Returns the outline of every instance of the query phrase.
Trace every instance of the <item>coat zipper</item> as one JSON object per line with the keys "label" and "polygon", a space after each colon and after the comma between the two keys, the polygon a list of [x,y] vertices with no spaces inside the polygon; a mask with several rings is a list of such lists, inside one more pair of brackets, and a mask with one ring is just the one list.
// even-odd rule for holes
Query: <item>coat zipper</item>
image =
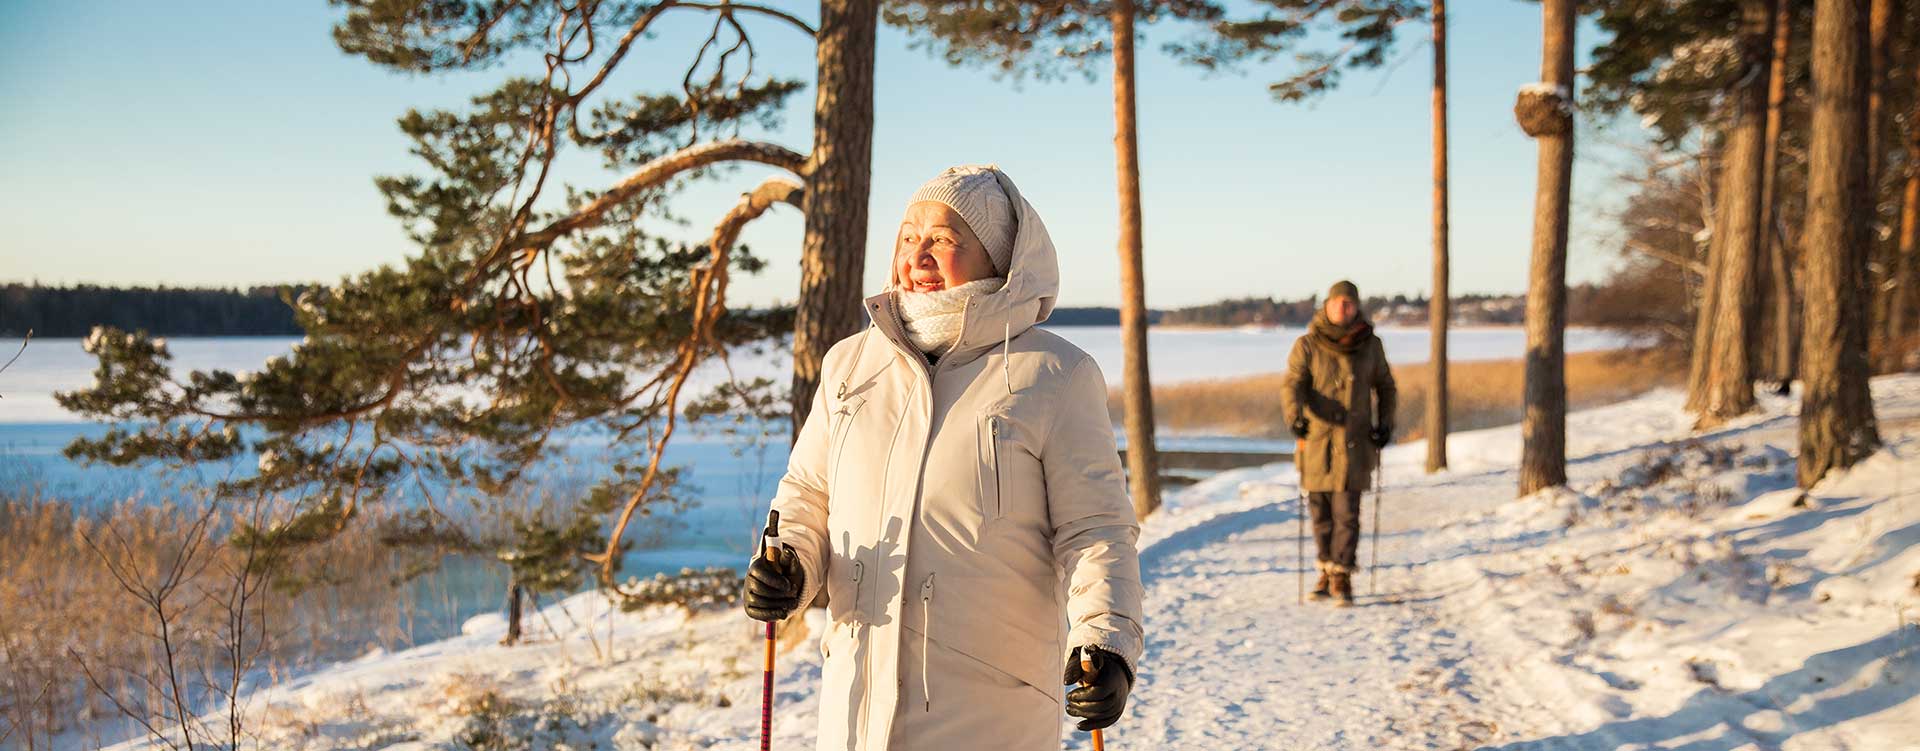
{"label": "coat zipper", "polygon": [[[918,361],[912,364],[923,377],[920,395],[928,403],[922,407],[928,411],[927,419],[931,421],[932,382],[942,367],[951,357],[940,357],[930,369],[922,355],[912,351],[906,359]],[[871,692],[868,693],[866,709],[860,713],[860,734],[863,747],[870,745],[866,742],[870,734],[871,710]],[[923,587],[923,612],[929,614],[932,594],[932,579],[930,575]],[[887,305],[897,330],[903,330],[904,326],[896,306]],[[929,445],[923,445],[916,475],[924,472]],[[872,676],[872,649],[866,650],[865,671],[867,675]],[[875,539],[881,539],[881,530],[877,528]],[[962,329],[964,333],[966,320],[963,313]],[[928,695],[926,705],[929,712],[931,703]],[[926,672],[923,665],[923,681],[927,681]],[[927,635],[923,628],[923,644]],[[900,419],[907,419],[904,410]],[[929,685],[923,684],[923,694]],[[923,663],[926,657],[923,645]],[[916,494],[919,489],[916,482]],[[895,345],[898,350],[897,339]]]}
{"label": "coat zipper", "polygon": [[1000,434],[1000,424],[997,417],[989,417],[990,444],[989,448],[992,471],[994,502],[991,511],[991,519],[997,519],[1002,516],[1005,502],[1003,492],[1004,486],[999,456]]}

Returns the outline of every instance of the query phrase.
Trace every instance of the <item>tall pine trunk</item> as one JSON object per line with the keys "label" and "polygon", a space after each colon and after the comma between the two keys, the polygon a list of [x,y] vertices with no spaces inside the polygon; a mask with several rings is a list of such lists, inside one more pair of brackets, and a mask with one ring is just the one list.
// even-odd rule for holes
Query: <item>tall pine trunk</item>
{"label": "tall pine trunk", "polygon": [[878,0],[821,0],[816,56],[817,72],[814,141],[807,165],[800,287],[794,333],[794,374],[791,393],[792,435],[796,438],[820,383],[823,358],[834,342],[859,331],[862,323],[861,288],[868,220],[873,126],[873,92]]}
{"label": "tall pine trunk", "polygon": [[[1889,327],[1891,295],[1879,293],[1896,278],[1891,275],[1894,264],[1882,256],[1882,245],[1879,241],[1879,206],[1883,160],[1886,149],[1888,116],[1885,104],[1889,85],[1893,78],[1890,74],[1891,55],[1899,8],[1895,0],[1869,0],[1869,43],[1867,65],[1869,79],[1867,117],[1867,157],[1868,215],[1872,228],[1869,234],[1869,271],[1879,267],[1888,277],[1870,282],[1872,320],[1869,331],[1884,331]],[[1880,345],[1891,344],[1891,339],[1885,339]]]}
{"label": "tall pine trunk", "polygon": [[1572,109],[1575,0],[1542,0],[1543,36],[1541,82],[1554,91],[1523,92],[1516,110],[1527,133],[1538,141],[1537,187],[1525,322],[1527,343],[1519,491],[1523,495],[1566,483],[1565,438],[1566,409],[1564,333],[1566,317],[1565,281],[1573,144]]}
{"label": "tall pine trunk", "polygon": [[1789,56],[1793,21],[1791,0],[1777,0],[1774,10],[1774,33],[1771,53],[1761,208],[1762,213],[1761,228],[1770,263],[1772,314],[1771,376],[1777,383],[1776,393],[1788,394],[1795,371],[1798,346],[1793,336],[1794,315],[1792,270],[1778,207],[1778,160],[1786,94],[1786,64]]}
{"label": "tall pine trunk", "polygon": [[1425,427],[1428,443],[1426,470],[1430,473],[1445,469],[1448,463],[1446,448],[1449,426],[1447,335],[1450,315],[1447,114],[1446,25],[1444,0],[1433,0],[1431,21],[1434,59],[1432,95],[1433,203],[1433,281],[1430,299],[1430,383]]}
{"label": "tall pine trunk", "polygon": [[1142,216],[1139,176],[1134,59],[1134,8],[1131,0],[1117,0],[1112,9],[1115,117],[1115,140],[1119,217],[1118,251],[1120,264],[1121,322],[1125,354],[1123,388],[1131,500],[1137,516],[1144,519],[1160,506],[1160,486],[1148,362],[1148,312],[1144,298]]}
{"label": "tall pine trunk", "polygon": [[1906,162],[1901,204],[1898,242],[1896,250],[1894,286],[1889,305],[1888,329],[1895,343],[1907,335],[1916,265],[1915,253],[1920,251],[1920,67],[1916,67],[1914,86],[1915,96],[1905,135]]}
{"label": "tall pine trunk", "polygon": [[1769,60],[1772,31],[1772,0],[1740,0],[1740,22],[1737,40],[1743,73],[1740,86],[1734,91],[1734,120],[1730,127],[1717,207],[1720,217],[1713,245],[1716,259],[1712,266],[1719,276],[1713,307],[1699,313],[1708,320],[1711,334],[1706,355],[1705,392],[1700,414],[1703,427],[1754,409],[1752,342],[1757,331],[1758,272],[1764,232],[1762,223]]}
{"label": "tall pine trunk", "polygon": [[1831,470],[1849,467],[1878,448],[1879,442],[1869,393],[1867,269],[1870,236],[1867,153],[1860,148],[1868,136],[1866,101],[1871,83],[1866,57],[1870,36],[1861,0],[1816,0],[1812,42],[1813,108],[1808,155],[1808,214],[1806,224],[1802,352],[1803,397],[1799,429],[1798,483],[1809,489]]}

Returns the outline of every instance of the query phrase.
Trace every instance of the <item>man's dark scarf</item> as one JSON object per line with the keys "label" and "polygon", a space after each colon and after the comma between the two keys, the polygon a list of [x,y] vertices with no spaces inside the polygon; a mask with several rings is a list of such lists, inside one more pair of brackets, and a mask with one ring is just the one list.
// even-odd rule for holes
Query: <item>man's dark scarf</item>
{"label": "man's dark scarf", "polygon": [[1309,331],[1322,345],[1342,353],[1351,354],[1367,341],[1374,331],[1373,325],[1361,317],[1355,317],[1345,326],[1333,324],[1322,311],[1314,317],[1309,326]]}

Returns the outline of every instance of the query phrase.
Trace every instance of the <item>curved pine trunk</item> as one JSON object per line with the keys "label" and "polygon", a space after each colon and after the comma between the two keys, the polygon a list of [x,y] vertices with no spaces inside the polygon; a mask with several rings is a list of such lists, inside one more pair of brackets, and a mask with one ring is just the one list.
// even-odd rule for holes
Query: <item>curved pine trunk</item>
{"label": "curved pine trunk", "polygon": [[1858,0],[1816,0],[1812,47],[1814,102],[1808,152],[1808,213],[1806,225],[1802,352],[1803,397],[1799,427],[1798,484],[1809,489],[1831,470],[1848,468],[1880,445],[1869,395],[1867,267],[1870,246],[1868,158],[1860,147],[1868,137],[1866,102],[1871,79],[1865,59],[1869,44],[1868,19]]}
{"label": "curved pine trunk", "polygon": [[804,221],[800,286],[794,331],[794,373],[791,392],[792,436],[797,437],[820,381],[823,358],[834,342],[858,332],[862,324],[861,289],[870,199],[875,45],[878,16],[878,0],[822,0],[816,53],[817,69],[814,141],[805,172]]}

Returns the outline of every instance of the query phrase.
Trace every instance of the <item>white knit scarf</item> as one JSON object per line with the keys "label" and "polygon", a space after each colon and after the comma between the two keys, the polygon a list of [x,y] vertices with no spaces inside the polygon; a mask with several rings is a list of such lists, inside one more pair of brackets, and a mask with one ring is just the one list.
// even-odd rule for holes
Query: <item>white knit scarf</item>
{"label": "white knit scarf", "polygon": [[894,292],[895,301],[910,342],[924,353],[937,356],[954,346],[961,332],[967,299],[979,294],[987,294],[998,290],[1006,284],[1006,278],[994,277],[974,281],[954,287],[928,292],[914,292],[896,288]]}

